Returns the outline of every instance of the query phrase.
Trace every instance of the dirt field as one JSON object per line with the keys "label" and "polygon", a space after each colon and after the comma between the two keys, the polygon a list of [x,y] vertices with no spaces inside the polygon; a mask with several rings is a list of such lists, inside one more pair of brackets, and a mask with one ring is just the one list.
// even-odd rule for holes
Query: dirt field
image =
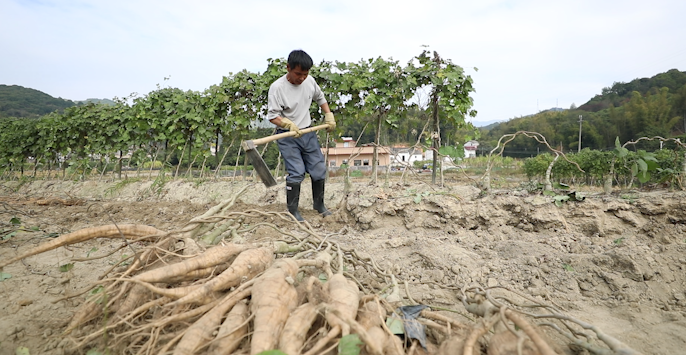
{"label": "dirt field", "polygon": [[[572,316],[592,324],[644,354],[686,354],[686,193],[662,191],[623,193],[607,197],[588,193],[585,200],[556,207],[551,198],[516,190],[481,194],[477,187],[452,185],[436,190],[425,184],[370,187],[365,183],[355,184],[348,195],[340,182],[327,185],[326,203],[336,214],[324,219],[312,212],[309,185],[304,186],[300,212],[321,235],[374,257],[380,265],[409,283],[410,297],[419,303],[465,311],[454,291],[437,285],[460,287],[477,283],[484,286],[505,286],[559,306]],[[38,181],[21,185],[6,181],[0,189],[0,220],[3,230],[16,229],[10,220],[17,217],[23,230],[0,241],[0,259],[10,258],[46,240],[53,233],[60,234],[88,227],[117,223],[148,224],[164,231],[176,230],[216,204],[235,195],[247,183],[172,181],[157,189],[148,182],[119,183]],[[17,347],[25,346],[34,354],[62,354],[67,341],[60,335],[77,306],[84,301],[84,296],[61,300],[90,286],[97,278],[130,251],[125,248],[105,258],[74,262],[73,269],[63,272],[58,268],[74,259],[105,255],[123,245],[120,240],[95,240],[34,256],[5,267],[3,273],[12,277],[0,282],[0,354],[14,354]],[[285,211],[285,196],[282,185],[269,189],[254,183],[231,210]],[[274,229],[258,228],[249,236],[253,241],[279,237]],[[286,231],[297,229],[281,221],[270,221]],[[567,353],[575,353],[567,347],[561,347]]]}

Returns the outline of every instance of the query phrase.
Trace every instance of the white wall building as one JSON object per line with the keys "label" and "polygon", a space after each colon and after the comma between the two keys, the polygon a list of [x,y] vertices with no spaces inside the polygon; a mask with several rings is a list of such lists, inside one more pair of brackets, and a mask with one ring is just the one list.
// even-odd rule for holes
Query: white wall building
{"label": "white wall building", "polygon": [[478,141],[472,140],[470,140],[463,145],[464,151],[464,157],[467,158],[471,158],[476,157],[476,155],[477,149],[479,145]]}
{"label": "white wall building", "polygon": [[[424,154],[424,156],[423,160],[433,161],[433,150],[427,150]],[[444,156],[443,158],[443,162],[452,162],[453,160],[452,158],[448,156]]]}
{"label": "white wall building", "polygon": [[421,150],[413,148],[391,148],[390,161],[391,159],[391,166],[413,166],[414,161],[420,161],[424,159]]}

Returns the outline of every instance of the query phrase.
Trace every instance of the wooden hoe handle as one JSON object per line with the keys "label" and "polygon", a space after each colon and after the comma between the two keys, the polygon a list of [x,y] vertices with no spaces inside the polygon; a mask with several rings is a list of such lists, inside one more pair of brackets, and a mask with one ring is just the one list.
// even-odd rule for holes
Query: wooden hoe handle
{"label": "wooden hoe handle", "polygon": [[[253,140],[251,141],[254,146],[260,145],[274,141],[283,138],[295,136],[297,133],[290,131],[273,135]],[[315,126],[309,128],[299,130],[303,134],[320,130],[329,128],[328,123],[323,125]]]}

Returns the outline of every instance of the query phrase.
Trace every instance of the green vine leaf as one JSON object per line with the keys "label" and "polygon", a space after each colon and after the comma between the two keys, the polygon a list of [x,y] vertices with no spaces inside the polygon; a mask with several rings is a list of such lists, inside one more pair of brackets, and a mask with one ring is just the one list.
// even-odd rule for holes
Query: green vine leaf
{"label": "green vine leaf", "polygon": [[631,167],[631,172],[632,176],[637,176],[639,171],[639,167],[637,163],[633,163]]}
{"label": "green vine leaf", "polygon": [[9,233],[1,238],[3,239],[1,240],[7,240],[15,236],[18,232],[19,231],[14,231],[10,233]]}
{"label": "green vine leaf", "polygon": [[647,183],[651,178],[651,173],[647,171],[643,171],[638,174],[638,176],[639,182],[643,183]]}
{"label": "green vine leaf", "polygon": [[60,266],[59,267],[59,271],[62,272],[67,272],[71,270],[73,268],[74,264],[72,263],[66,263],[68,264],[64,264]]}
{"label": "green vine leaf", "polygon": [[359,338],[358,334],[351,334],[344,336],[340,339],[338,347],[338,355],[359,355],[364,344]]}
{"label": "green vine leaf", "polygon": [[389,316],[391,317],[387,317],[386,322],[387,327],[388,327],[392,334],[400,335],[405,333],[403,323],[401,319],[395,316]]}
{"label": "green vine leaf", "polygon": [[648,170],[648,166],[645,160],[641,159],[638,159],[637,162],[637,166],[638,164],[639,171],[643,172],[647,172]]}
{"label": "green vine leaf", "polygon": [[570,196],[566,195],[557,195],[553,197],[554,201],[554,203],[557,205],[555,206],[561,207],[563,203],[569,200],[570,200]]}
{"label": "green vine leaf", "polygon": [[91,253],[95,252],[99,249],[95,247],[94,247],[92,248],[87,252],[86,256],[87,258],[89,257]]}

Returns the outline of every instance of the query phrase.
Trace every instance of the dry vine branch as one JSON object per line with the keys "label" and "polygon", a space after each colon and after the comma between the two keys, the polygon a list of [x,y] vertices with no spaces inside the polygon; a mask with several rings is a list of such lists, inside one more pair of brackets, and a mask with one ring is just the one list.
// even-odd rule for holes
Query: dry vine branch
{"label": "dry vine branch", "polygon": [[[483,182],[483,187],[485,191],[490,191],[491,187],[490,182],[490,175],[494,162],[492,158],[494,152],[500,148],[500,149],[496,156],[502,156],[506,145],[520,135],[535,139],[538,143],[543,144],[551,151],[556,154],[556,157],[560,155],[568,162],[576,166],[579,171],[584,172],[578,164],[568,159],[566,155],[560,150],[554,148],[548,143],[546,138],[542,134],[535,132],[523,131],[519,131],[512,134],[503,135],[498,141],[497,145],[489,152],[487,169],[481,179]],[[549,181],[545,183],[548,185]]]}
{"label": "dry vine branch", "polygon": [[595,335],[613,351],[613,354],[630,355],[640,355],[641,353],[629,347],[625,344],[617,339],[604,333],[600,329],[593,325],[582,321],[568,315],[556,314],[547,314],[545,315],[538,315],[537,318],[552,318],[560,320],[572,322],[587,330],[591,330]]}
{"label": "dry vine branch", "polygon": [[[634,141],[628,141],[623,144],[622,147],[625,148],[630,145],[635,145],[642,141],[650,141],[657,140],[661,142],[674,142],[678,146],[684,148],[684,154],[682,164],[682,168],[681,175],[678,180],[680,188],[683,190],[684,188],[683,180],[686,175],[686,144],[681,142],[681,140],[677,138],[665,138],[658,136],[652,137],[641,137]],[[611,177],[613,176],[614,166],[617,156],[613,156],[613,158],[611,166],[611,170],[609,176]],[[632,175],[631,181],[628,186],[632,186],[634,177]],[[609,193],[607,190],[604,192]]]}
{"label": "dry vine branch", "polygon": [[[362,147],[359,147],[359,148],[355,154],[354,150],[348,158],[348,162],[345,173],[345,179],[344,177],[345,182],[344,186],[346,194],[347,193],[349,193],[352,185],[350,181],[350,167],[351,162],[353,162],[356,157],[360,155],[362,151]],[[361,131],[361,132],[357,139],[356,144],[357,146],[357,143],[361,138],[369,124],[369,122],[367,122]]]}
{"label": "dry vine branch", "polygon": [[[583,347],[595,354],[614,355],[639,355],[640,353],[632,349],[625,344],[604,333],[594,326],[562,313],[558,308],[540,303],[529,296],[505,287],[484,288],[480,286],[465,287],[462,290],[461,296],[467,310],[482,317],[498,313],[513,321],[519,328],[523,329],[542,354],[555,354],[554,350],[548,346],[547,342],[542,337],[540,331],[536,330],[535,325],[521,316],[525,315],[534,319],[555,319],[560,321],[569,331],[562,330],[559,325],[547,322],[542,324],[550,327],[571,340],[573,344]],[[521,305],[513,302],[504,297],[491,295],[490,291],[495,288],[499,288],[513,293],[531,302],[531,305]],[[599,339],[611,349],[604,349],[596,345],[590,344],[588,335],[574,330],[570,323],[578,325],[585,329],[593,331]],[[536,314],[520,310],[514,307],[543,308],[553,313],[546,314]],[[576,336],[582,336],[587,339],[586,341],[576,338]],[[509,304],[501,302],[506,300]]]}

